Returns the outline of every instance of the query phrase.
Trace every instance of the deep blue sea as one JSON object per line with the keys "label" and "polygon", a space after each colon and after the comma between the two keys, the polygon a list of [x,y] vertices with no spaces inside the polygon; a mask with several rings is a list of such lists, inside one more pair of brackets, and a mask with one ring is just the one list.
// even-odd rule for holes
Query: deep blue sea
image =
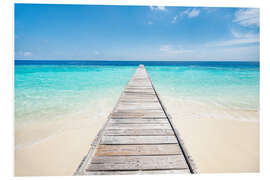
{"label": "deep blue sea", "polygon": [[259,109],[259,81],[260,77],[259,62],[217,62],[211,61],[207,62],[191,61],[178,62],[172,61],[73,61],[41,61],[15,60],[15,121],[19,123],[41,119],[45,119],[62,114],[78,111],[87,105],[96,103],[101,99],[107,98],[116,102],[121,92],[139,64],[144,64],[156,88],[161,95],[171,96],[177,99],[188,99],[221,105],[228,108]]}
{"label": "deep blue sea", "polygon": [[259,67],[259,62],[251,61],[246,62],[240,61],[187,61],[104,61],[98,60],[100,61],[92,60],[94,61],[78,60],[15,60],[15,65],[91,65],[112,66],[139,66],[137,65],[143,64],[146,66],[191,66],[189,65],[203,66],[234,67]]}

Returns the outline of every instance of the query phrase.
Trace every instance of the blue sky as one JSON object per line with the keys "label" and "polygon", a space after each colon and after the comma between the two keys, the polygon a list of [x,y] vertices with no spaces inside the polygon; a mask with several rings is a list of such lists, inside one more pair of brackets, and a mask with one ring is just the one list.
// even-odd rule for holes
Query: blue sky
{"label": "blue sky", "polygon": [[254,8],[217,8],[195,7],[175,7],[153,6],[106,6],[84,5],[60,5],[28,4],[15,4],[15,33],[14,37],[15,41],[15,59],[54,60],[188,60],[216,60],[259,61],[259,9]]}

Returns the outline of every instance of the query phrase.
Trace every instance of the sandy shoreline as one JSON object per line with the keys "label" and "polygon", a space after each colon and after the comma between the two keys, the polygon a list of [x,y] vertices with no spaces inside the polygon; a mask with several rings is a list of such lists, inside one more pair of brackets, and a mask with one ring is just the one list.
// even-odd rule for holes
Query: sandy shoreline
{"label": "sandy shoreline", "polygon": [[[171,97],[161,96],[162,101],[173,118],[174,123],[183,138],[189,152],[192,156],[201,173],[236,172],[259,172],[259,114],[257,111],[237,110],[226,109],[216,106],[199,102],[177,99]],[[64,125],[60,123],[58,126],[53,124],[46,126],[42,125],[42,127],[34,126],[33,131],[29,132],[29,128],[15,128],[16,145],[24,138],[28,138],[30,142],[32,137],[41,133],[42,128],[57,127],[61,127],[61,131],[57,131],[53,135],[43,139],[33,144],[16,148],[15,153],[15,176],[34,176],[67,175],[72,175],[87,152],[91,143],[105,122],[107,117],[115,105],[114,101],[107,102],[103,101],[94,109],[89,108],[89,113],[77,114],[75,117],[67,116]],[[90,118],[89,114],[93,114]]]}
{"label": "sandy shoreline", "polygon": [[161,97],[168,111],[174,119],[172,119],[181,135],[188,150],[195,162],[201,173],[228,173],[251,172],[259,172],[259,111],[226,109],[208,104],[206,105],[202,103],[192,101],[180,100],[176,101],[174,98],[168,97]]}
{"label": "sandy shoreline", "polygon": [[[16,144],[15,149],[15,176],[65,176],[72,175],[75,171],[83,158],[87,154],[90,145],[96,136],[98,132],[103,126],[106,121],[109,114],[112,110],[116,102],[113,98],[106,98],[109,100],[99,101],[94,107],[91,104],[87,111],[83,111],[78,114],[70,114],[65,116],[64,121],[51,121],[48,123],[31,123],[31,127],[23,127],[15,128],[15,140]],[[51,128],[60,129],[52,133],[50,132]],[[36,143],[31,143],[35,137],[39,139]]]}

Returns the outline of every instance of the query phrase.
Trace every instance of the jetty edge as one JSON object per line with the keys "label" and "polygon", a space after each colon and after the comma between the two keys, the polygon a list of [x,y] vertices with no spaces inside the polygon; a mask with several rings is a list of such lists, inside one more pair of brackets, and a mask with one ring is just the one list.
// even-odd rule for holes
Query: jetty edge
{"label": "jetty edge", "polygon": [[199,173],[199,171],[187,150],[182,139],[165,107],[162,102],[148,74],[143,65],[139,65],[134,74],[126,86],[103,127],[99,132],[92,143],[88,152],[79,165],[74,175],[110,175],[133,174],[162,174]]}

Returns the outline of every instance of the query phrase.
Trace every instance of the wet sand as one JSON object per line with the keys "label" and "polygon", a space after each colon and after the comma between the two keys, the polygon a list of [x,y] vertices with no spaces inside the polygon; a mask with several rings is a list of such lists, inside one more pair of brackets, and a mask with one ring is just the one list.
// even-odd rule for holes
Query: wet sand
{"label": "wet sand", "polygon": [[[185,143],[189,152],[192,156],[201,173],[259,172],[259,111],[229,109],[211,104],[181,99],[176,99],[173,97],[161,96],[162,101],[173,118],[172,119]],[[88,151],[91,143],[104,124],[116,101],[102,101],[94,107],[89,107],[89,110],[73,115],[66,115],[65,121],[58,120],[47,123],[32,123],[32,125],[16,127],[15,132],[16,143],[15,156],[15,176],[53,176],[63,175],[67,176],[73,174],[84,156]],[[35,139],[39,139],[32,143]]]}

